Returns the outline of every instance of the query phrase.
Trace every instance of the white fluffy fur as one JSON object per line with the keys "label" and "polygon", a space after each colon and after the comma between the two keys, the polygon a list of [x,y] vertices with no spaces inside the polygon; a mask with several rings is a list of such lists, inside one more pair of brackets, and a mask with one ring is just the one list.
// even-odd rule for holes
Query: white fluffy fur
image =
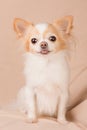
{"label": "white fluffy fur", "polygon": [[43,115],[52,116],[56,116],[58,120],[59,121],[64,123],[65,122],[66,122],[65,116],[68,99],[68,94],[69,76],[70,78],[69,70],[69,66],[67,60],[67,56],[65,51],[60,51],[60,52],[52,54],[41,56],[43,55],[37,55],[29,53],[25,54],[25,67],[24,72],[26,80],[26,85],[20,91],[18,97],[20,103],[21,109],[22,109],[28,113],[28,120],[31,122],[36,121],[37,117],[38,116]]}
{"label": "white fluffy fur", "polygon": [[40,33],[41,34],[43,34],[47,28],[48,26],[48,24],[46,23],[39,23],[41,24],[36,24],[35,27]]}

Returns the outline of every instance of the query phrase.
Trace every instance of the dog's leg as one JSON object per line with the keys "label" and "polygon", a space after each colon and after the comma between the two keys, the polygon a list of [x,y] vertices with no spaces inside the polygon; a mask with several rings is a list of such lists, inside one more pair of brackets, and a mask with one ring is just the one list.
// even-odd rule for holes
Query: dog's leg
{"label": "dog's leg", "polygon": [[69,94],[67,90],[61,90],[61,92],[59,102],[58,113],[57,117],[57,121],[63,124],[69,123],[68,122],[66,119],[66,112],[69,98]]}
{"label": "dog's leg", "polygon": [[26,88],[25,91],[25,101],[27,114],[27,120],[26,121],[30,123],[38,122],[37,121],[36,108],[35,94],[33,90],[33,89]]}

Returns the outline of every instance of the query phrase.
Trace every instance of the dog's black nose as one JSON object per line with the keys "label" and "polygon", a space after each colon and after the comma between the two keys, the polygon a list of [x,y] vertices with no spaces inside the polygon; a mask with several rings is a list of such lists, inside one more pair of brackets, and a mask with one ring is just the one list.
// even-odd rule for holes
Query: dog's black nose
{"label": "dog's black nose", "polygon": [[48,45],[48,43],[44,41],[40,43],[42,44],[40,45],[41,47],[41,49],[47,49]]}

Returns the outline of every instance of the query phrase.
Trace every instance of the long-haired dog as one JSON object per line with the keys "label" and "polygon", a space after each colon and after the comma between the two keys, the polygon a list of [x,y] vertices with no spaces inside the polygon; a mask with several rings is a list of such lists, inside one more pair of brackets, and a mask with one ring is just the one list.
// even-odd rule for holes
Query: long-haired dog
{"label": "long-haired dog", "polygon": [[21,110],[24,110],[27,114],[28,123],[29,122],[36,122],[39,116],[47,116],[56,117],[58,122],[63,123],[67,123],[66,117],[66,113],[69,97],[69,92],[70,74],[70,70],[68,61],[67,56],[67,52],[68,40],[71,35],[72,25],[73,21],[73,17],[71,16],[67,16],[59,20],[54,21],[52,24],[48,23],[42,23],[34,25],[33,23],[25,21],[25,20],[18,18],[17,17],[14,21],[14,29],[18,36],[24,40],[25,48],[26,48],[25,59],[25,65],[24,69],[25,79],[26,84],[25,85],[19,92],[18,97],[18,101],[20,104]]}

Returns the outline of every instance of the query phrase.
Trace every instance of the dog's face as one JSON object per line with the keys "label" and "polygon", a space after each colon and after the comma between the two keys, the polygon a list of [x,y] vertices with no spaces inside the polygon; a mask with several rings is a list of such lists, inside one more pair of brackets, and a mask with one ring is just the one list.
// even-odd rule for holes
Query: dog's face
{"label": "dog's face", "polygon": [[72,16],[67,16],[60,20],[55,21],[53,24],[45,23],[38,24],[34,25],[31,23],[24,21],[26,20],[20,19],[18,18],[14,20],[14,30],[17,32],[18,36],[22,37],[25,41],[26,51],[36,54],[45,55],[52,53],[55,53],[63,49],[65,49],[66,45],[64,41],[64,36],[69,35],[70,35],[70,33],[72,26]]}

